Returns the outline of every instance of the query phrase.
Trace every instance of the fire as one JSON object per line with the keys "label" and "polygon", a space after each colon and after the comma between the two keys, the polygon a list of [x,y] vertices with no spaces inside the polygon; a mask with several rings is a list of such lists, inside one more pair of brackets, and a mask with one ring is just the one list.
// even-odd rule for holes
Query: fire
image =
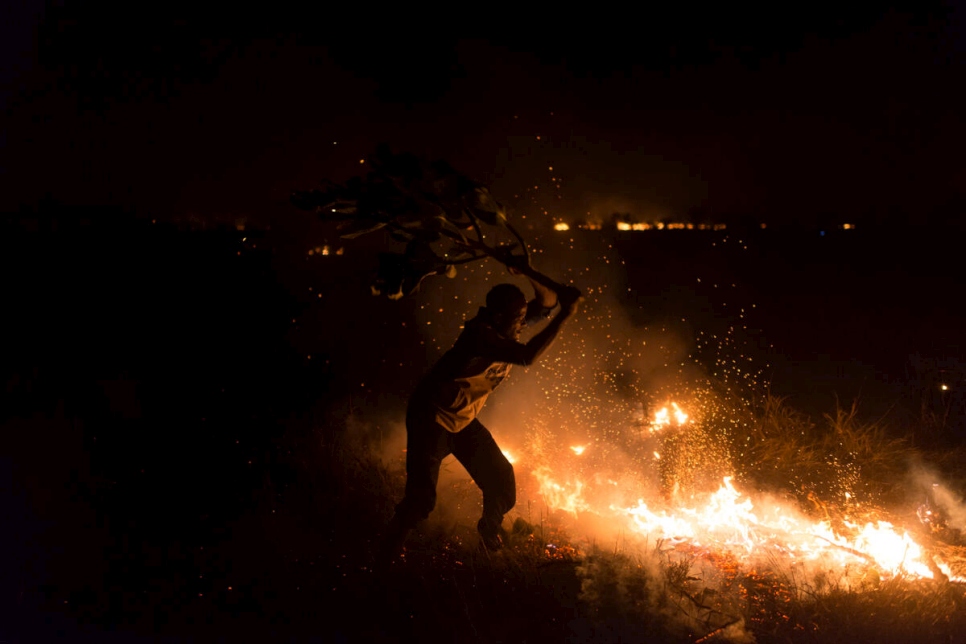
{"label": "fire", "polygon": [[[960,581],[938,557],[931,555],[905,531],[884,520],[860,522],[820,520],[809,518],[793,506],[761,498],[754,501],[735,487],[732,477],[725,475],[717,491],[694,497],[674,508],[665,498],[652,502],[640,498],[629,504],[622,495],[629,494],[625,485],[611,479],[603,472],[587,474],[587,469],[602,452],[586,455],[586,445],[570,445],[568,449],[576,455],[585,455],[580,469],[562,470],[576,466],[576,461],[549,458],[550,465],[541,464],[531,471],[539,486],[539,493],[549,509],[564,512],[577,519],[579,515],[592,516],[621,531],[654,542],[676,545],[681,544],[708,552],[727,552],[750,565],[764,561],[786,561],[791,565],[813,563],[824,569],[834,566],[846,571],[852,566],[854,570],[873,569],[884,575],[932,579],[941,572],[954,581]],[[672,402],[654,413],[651,432],[688,423],[689,415]],[[661,460],[661,453],[655,450],[654,459]]]}
{"label": "fire", "polygon": [[591,511],[591,506],[583,497],[584,484],[579,478],[563,481],[558,481],[548,467],[543,466],[536,469],[533,473],[540,483],[540,492],[549,507],[575,515],[579,512]]}
{"label": "fire", "polygon": [[654,419],[651,423],[650,428],[651,432],[656,432],[672,424],[672,419],[677,426],[684,425],[688,419],[688,415],[674,402],[670,402],[671,410],[666,407],[659,409],[655,414]]}
{"label": "fire", "polygon": [[559,231],[567,231],[571,228],[570,227],[567,223],[563,222],[559,222],[554,225],[554,230]]}
{"label": "fire", "polygon": [[508,462],[512,464],[516,463],[517,459],[515,457],[509,450],[503,449],[501,451],[506,458]]}
{"label": "fire", "polygon": [[565,480],[557,479],[548,467],[542,467],[533,472],[540,483],[541,494],[550,508],[571,514],[586,513],[625,519],[627,530],[642,537],[674,543],[686,542],[695,547],[732,552],[745,557],[782,555],[794,562],[821,561],[842,566],[850,563],[872,565],[891,576],[903,574],[921,578],[934,578],[934,570],[941,562],[928,562],[923,548],[907,534],[885,521],[868,522],[863,525],[846,522],[838,532],[826,521],[813,522],[792,509],[775,506],[766,510],[758,510],[750,498],[743,496],[734,486],[730,477],[725,477],[720,488],[700,506],[672,509],[652,509],[642,498],[632,507],[610,506],[606,512],[594,507],[588,498],[588,485],[577,476]]}

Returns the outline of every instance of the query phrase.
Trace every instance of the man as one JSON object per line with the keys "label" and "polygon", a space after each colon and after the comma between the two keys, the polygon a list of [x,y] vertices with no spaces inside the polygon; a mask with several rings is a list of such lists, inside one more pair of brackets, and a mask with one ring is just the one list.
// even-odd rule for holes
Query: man
{"label": "man", "polygon": [[[385,546],[387,557],[395,556],[401,548],[408,532],[428,516],[435,506],[437,485],[441,460],[453,453],[483,492],[483,512],[477,526],[483,548],[497,550],[502,547],[501,526],[504,515],[514,506],[516,496],[514,470],[487,429],[477,419],[490,393],[506,378],[512,365],[532,365],[557,337],[562,324],[576,312],[580,296],[578,289],[558,285],[526,265],[511,266],[509,272],[527,274],[535,291],[535,298],[528,302],[523,292],[513,284],[499,284],[490,290],[476,317],[468,321],[455,344],[420,382],[410,399],[406,417],[407,439],[407,479],[404,497],[397,507],[388,531]],[[559,303],[561,309],[545,327],[525,344],[518,339],[525,326],[550,316]]]}

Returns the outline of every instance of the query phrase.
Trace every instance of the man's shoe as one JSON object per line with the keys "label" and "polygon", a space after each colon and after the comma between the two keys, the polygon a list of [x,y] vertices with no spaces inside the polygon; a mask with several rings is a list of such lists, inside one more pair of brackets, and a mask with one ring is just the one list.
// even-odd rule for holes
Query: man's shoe
{"label": "man's shoe", "polygon": [[482,518],[478,523],[477,527],[480,535],[480,549],[493,552],[501,550],[505,544],[505,532],[501,525],[495,529],[484,524]]}

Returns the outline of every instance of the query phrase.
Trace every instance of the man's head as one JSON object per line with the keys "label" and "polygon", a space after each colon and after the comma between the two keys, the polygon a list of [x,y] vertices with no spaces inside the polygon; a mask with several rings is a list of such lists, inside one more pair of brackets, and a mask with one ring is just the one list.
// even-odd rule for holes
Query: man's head
{"label": "man's head", "polygon": [[527,309],[527,299],[523,292],[516,286],[512,284],[500,284],[491,288],[486,297],[486,307],[494,327],[500,334],[516,340],[520,335],[525,324]]}

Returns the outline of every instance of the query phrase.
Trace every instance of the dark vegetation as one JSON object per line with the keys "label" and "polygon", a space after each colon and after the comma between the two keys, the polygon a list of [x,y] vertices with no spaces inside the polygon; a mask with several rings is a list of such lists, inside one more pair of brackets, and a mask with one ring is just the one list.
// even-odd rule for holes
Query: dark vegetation
{"label": "dark vegetation", "polygon": [[[751,634],[758,642],[957,641],[966,630],[966,601],[962,585],[897,578],[860,590],[802,582],[786,569],[743,571],[733,565],[717,596],[699,595],[694,582],[697,560],[601,545],[580,550],[556,527],[515,524],[506,553],[491,557],[478,553],[472,532],[434,523],[415,537],[403,564],[374,570],[373,550],[402,485],[401,460],[378,456],[389,431],[369,404],[374,400],[397,411],[411,383],[384,365],[386,355],[409,364],[416,377],[425,365],[425,350],[404,326],[412,311],[380,298],[354,308],[353,291],[369,299],[366,277],[315,276],[324,298],[298,281],[298,263],[284,245],[265,236],[228,229],[191,231],[108,213],[70,212],[8,220],[0,237],[5,333],[0,438],[0,503],[4,540],[0,569],[0,640],[17,642],[72,641],[449,641],[493,642],[740,641]],[[755,439],[740,466],[742,480],[809,499],[841,498],[830,486],[852,465],[863,499],[883,505],[909,501],[902,477],[913,456],[934,464],[953,489],[963,489],[961,420],[916,391],[922,422],[915,426],[864,419],[847,406],[823,420],[773,396],[754,409]],[[297,321],[318,319],[310,355]],[[627,270],[658,259],[643,253]],[[674,249],[662,260],[667,271],[678,256]],[[374,378],[361,388],[354,379],[363,372]],[[956,546],[957,534],[932,535]],[[825,512],[844,511],[825,500]]]}

